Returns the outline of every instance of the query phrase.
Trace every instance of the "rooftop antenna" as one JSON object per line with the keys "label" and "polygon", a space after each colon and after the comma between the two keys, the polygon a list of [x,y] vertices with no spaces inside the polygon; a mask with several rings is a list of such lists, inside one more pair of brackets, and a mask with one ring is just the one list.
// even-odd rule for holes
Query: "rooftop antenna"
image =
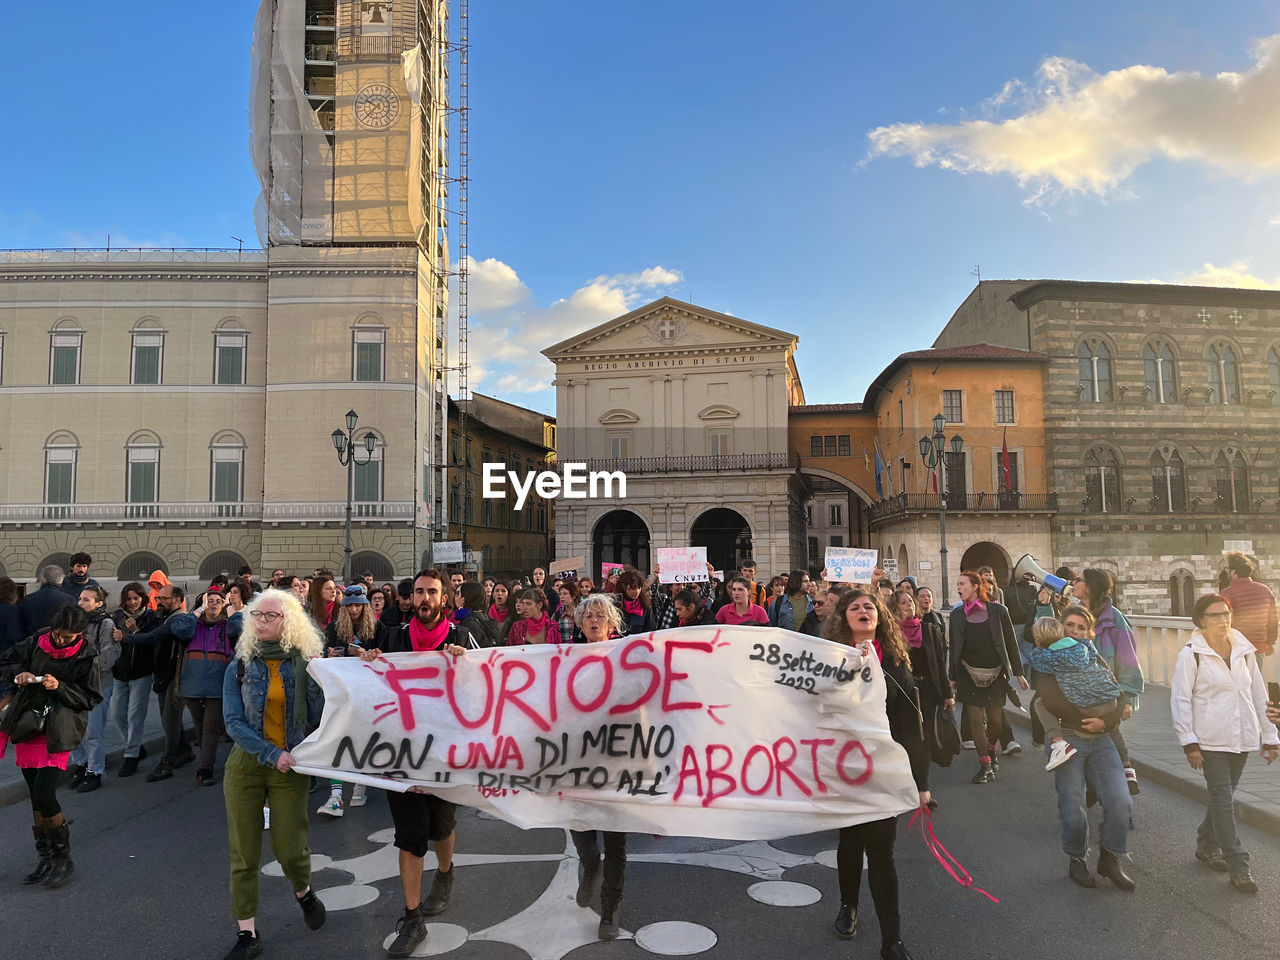
{"label": "rooftop antenna", "polygon": [[237,241],[238,245],[238,255],[242,255],[243,241],[242,239],[231,235],[231,239]]}
{"label": "rooftop antenna", "polygon": [[970,275],[977,279],[978,287],[978,299],[982,300],[981,281],[981,277],[980,264],[974,266],[973,270],[970,271]]}

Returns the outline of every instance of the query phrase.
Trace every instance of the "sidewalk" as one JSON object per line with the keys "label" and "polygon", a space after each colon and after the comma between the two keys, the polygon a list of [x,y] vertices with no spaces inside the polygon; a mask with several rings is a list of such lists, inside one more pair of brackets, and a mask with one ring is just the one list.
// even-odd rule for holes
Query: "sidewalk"
{"label": "sidewalk", "polygon": [[[1206,804],[1207,795],[1202,774],[1191,769],[1173,731],[1170,707],[1170,687],[1149,683],[1140,698],[1140,709],[1121,726],[1132,764],[1139,774],[1140,781],[1150,781]],[[1235,796],[1239,820],[1280,838],[1280,760],[1268,766],[1258,752],[1250,755]],[[1027,713],[1009,707],[1008,711],[1016,723],[1026,727],[1029,739],[1029,719]],[[1027,694],[1020,694],[1029,705],[1031,695]]]}
{"label": "sidewalk", "polygon": [[[144,727],[143,741],[149,758],[140,769],[138,777],[146,774],[162,754],[164,741],[159,708],[155,694],[151,693],[146,721]],[[20,770],[13,761],[13,747],[7,751],[4,761],[0,761],[0,807],[27,800],[27,787]],[[115,776],[123,754],[124,740],[116,724],[109,719],[107,726],[107,759],[106,770],[107,776]]]}

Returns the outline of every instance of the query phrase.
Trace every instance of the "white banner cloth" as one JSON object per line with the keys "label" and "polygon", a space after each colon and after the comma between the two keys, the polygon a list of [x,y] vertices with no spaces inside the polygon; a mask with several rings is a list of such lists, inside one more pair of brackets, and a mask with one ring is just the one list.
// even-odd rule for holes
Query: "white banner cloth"
{"label": "white banner cloth", "polygon": [[485,809],[522,828],[562,827],[729,839],[768,839],[829,829],[897,815],[919,804],[906,753],[890,736],[885,708],[886,690],[880,663],[847,646],[775,628],[699,626],[626,637],[589,645],[531,645],[471,651],[458,659],[441,652],[396,654],[368,663],[355,658],[314,659],[307,669],[323,688],[326,700],[321,726],[293,751],[298,772],[395,790],[424,789],[458,803]]}

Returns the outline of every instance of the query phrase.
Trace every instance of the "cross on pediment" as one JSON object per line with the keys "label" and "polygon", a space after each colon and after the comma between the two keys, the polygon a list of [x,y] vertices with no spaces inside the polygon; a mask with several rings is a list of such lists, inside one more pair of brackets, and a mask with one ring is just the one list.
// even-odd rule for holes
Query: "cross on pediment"
{"label": "cross on pediment", "polygon": [[1211,315],[1206,309],[1202,308],[1202,310],[1196,315],[1206,327],[1211,319]]}
{"label": "cross on pediment", "polygon": [[1085,310],[1077,305],[1070,309],[1078,322]]}
{"label": "cross on pediment", "polygon": [[1234,309],[1228,316],[1228,319],[1232,321],[1233,325],[1238,326],[1243,319],[1243,317],[1238,310]]}
{"label": "cross on pediment", "polygon": [[670,318],[665,318],[658,326],[658,332],[660,339],[667,340],[675,339],[674,338],[678,328],[678,324]]}

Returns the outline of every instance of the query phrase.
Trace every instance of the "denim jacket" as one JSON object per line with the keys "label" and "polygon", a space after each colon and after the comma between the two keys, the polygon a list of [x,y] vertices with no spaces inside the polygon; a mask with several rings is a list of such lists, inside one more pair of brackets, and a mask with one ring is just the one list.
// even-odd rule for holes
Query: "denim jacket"
{"label": "denim jacket", "polygon": [[[273,766],[284,751],[266,740],[263,732],[265,707],[269,682],[269,670],[265,661],[256,657],[245,664],[243,680],[238,677],[239,660],[234,658],[224,673],[222,705],[226,730],[238,746],[252,754],[264,765]],[[286,745],[291,750],[304,740],[309,730],[318,725],[323,707],[323,693],[311,677],[306,678],[308,694],[305,714],[296,713],[294,701],[294,671],[296,659],[291,658],[281,661],[279,670],[286,696]]]}

